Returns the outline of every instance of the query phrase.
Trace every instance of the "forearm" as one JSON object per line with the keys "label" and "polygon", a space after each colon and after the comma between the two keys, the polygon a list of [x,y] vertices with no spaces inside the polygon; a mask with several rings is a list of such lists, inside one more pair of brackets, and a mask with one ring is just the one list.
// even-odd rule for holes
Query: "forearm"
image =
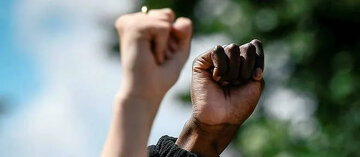
{"label": "forearm", "polygon": [[121,39],[121,60],[124,77],[125,77],[122,86],[122,91],[115,104],[114,110],[114,114],[109,133],[104,149],[103,156],[146,157],[146,146],[153,120],[157,112],[160,102],[166,93],[176,81],[189,53],[189,51],[192,29],[191,21],[186,18],[179,18],[175,20],[176,15],[169,9],[151,10],[148,14],[138,13],[124,15],[118,18],[115,25]]}
{"label": "forearm", "polygon": [[199,123],[196,119],[192,117],[185,125],[176,143],[179,147],[203,157],[216,157],[220,155],[222,151],[226,148],[231,141],[233,137],[234,137],[239,126],[237,125],[207,125]]}
{"label": "forearm", "polygon": [[150,107],[154,106],[148,101],[140,98],[136,98],[129,96],[122,96],[125,94],[120,94],[117,98],[114,106],[114,110],[113,117],[110,130],[105,146],[102,156],[105,157],[124,157],[131,156],[146,157],[146,147],[150,130],[155,114],[150,111],[155,110]]}

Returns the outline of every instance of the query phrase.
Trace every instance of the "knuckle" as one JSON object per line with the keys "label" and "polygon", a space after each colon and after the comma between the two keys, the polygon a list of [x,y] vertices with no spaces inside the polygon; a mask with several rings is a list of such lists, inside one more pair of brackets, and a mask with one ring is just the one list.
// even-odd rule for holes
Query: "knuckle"
{"label": "knuckle", "polygon": [[222,46],[218,45],[216,46],[212,49],[210,51],[211,55],[211,59],[213,60],[221,56],[221,52],[225,51],[224,50]]}
{"label": "knuckle", "polygon": [[123,15],[118,18],[115,22],[115,28],[119,30],[124,29],[135,27],[139,24],[137,22],[136,24],[137,18],[138,18],[136,14],[126,14],[128,15]]}
{"label": "knuckle", "polygon": [[255,52],[256,48],[253,44],[249,43],[247,43],[245,44],[241,46],[240,45],[240,50],[246,53],[250,53]]}
{"label": "knuckle", "polygon": [[187,21],[189,26],[192,27],[193,27],[193,23],[190,19],[186,18]]}
{"label": "knuckle", "polygon": [[241,48],[245,49],[243,50],[248,50],[251,44],[249,43],[247,43],[241,46]]}
{"label": "knuckle", "polygon": [[213,48],[213,52],[219,52],[223,50],[223,47],[219,45],[218,45]]}
{"label": "knuckle", "polygon": [[255,53],[256,49],[256,48],[253,44],[249,43],[248,50],[250,53],[253,52]]}
{"label": "knuckle", "polygon": [[119,29],[123,27],[124,21],[124,17],[125,19],[127,15],[123,15],[123,16],[118,17],[115,22],[114,25],[116,29]]}
{"label": "knuckle", "polygon": [[232,43],[227,46],[228,47],[231,49],[235,49],[234,48],[238,47],[238,45],[234,43]]}
{"label": "knuckle", "polygon": [[[146,28],[148,22],[144,19],[144,15],[142,14],[137,13],[133,14],[129,14],[120,16],[115,22],[115,28],[120,32],[128,32],[137,31],[141,31]],[[140,21],[142,22],[139,22]]]}
{"label": "knuckle", "polygon": [[193,25],[192,21],[188,18],[184,17],[179,18],[185,22],[183,23],[185,23],[191,27],[193,26]]}
{"label": "knuckle", "polygon": [[257,45],[262,45],[262,42],[261,41],[257,39],[253,39],[251,42],[252,44]]}
{"label": "knuckle", "polygon": [[226,46],[226,48],[229,52],[230,50],[230,53],[235,54],[235,53],[239,53],[239,46],[237,44],[233,43],[231,43],[231,44]]}
{"label": "knuckle", "polygon": [[173,10],[169,8],[165,8],[164,10],[163,8],[164,13],[168,16],[170,17],[174,17],[175,15],[174,11]]}

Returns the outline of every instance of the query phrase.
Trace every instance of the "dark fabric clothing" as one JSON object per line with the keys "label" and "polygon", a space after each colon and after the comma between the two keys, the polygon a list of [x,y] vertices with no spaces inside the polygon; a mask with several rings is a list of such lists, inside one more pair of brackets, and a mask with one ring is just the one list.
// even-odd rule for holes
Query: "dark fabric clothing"
{"label": "dark fabric clothing", "polygon": [[197,155],[180,148],[175,144],[175,142],[177,139],[177,138],[166,136],[162,136],[156,145],[152,145],[148,147],[148,156],[151,157],[199,157]]}

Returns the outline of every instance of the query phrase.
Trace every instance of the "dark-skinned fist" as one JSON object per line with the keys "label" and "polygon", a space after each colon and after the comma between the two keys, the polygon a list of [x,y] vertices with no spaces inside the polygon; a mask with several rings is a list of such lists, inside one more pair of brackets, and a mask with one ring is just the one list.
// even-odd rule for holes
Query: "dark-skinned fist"
{"label": "dark-skinned fist", "polygon": [[259,40],[254,40],[249,43],[239,46],[235,44],[231,44],[226,46],[217,46],[194,59],[193,68],[193,73],[191,87],[191,92],[193,107],[193,118],[199,123],[207,125],[240,125],[251,115],[257,104],[264,87],[263,73],[264,69],[264,56],[262,44]]}

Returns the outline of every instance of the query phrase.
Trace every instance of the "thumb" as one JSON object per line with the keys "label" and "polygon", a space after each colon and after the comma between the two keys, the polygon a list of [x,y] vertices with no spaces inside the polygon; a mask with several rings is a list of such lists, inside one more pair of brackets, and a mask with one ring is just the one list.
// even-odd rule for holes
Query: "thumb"
{"label": "thumb", "polygon": [[192,23],[190,19],[189,18],[181,17],[180,17],[173,23],[173,27],[172,32],[175,37],[178,41],[179,43],[179,47],[182,48],[186,48],[186,46],[188,46],[190,42],[192,34]]}

